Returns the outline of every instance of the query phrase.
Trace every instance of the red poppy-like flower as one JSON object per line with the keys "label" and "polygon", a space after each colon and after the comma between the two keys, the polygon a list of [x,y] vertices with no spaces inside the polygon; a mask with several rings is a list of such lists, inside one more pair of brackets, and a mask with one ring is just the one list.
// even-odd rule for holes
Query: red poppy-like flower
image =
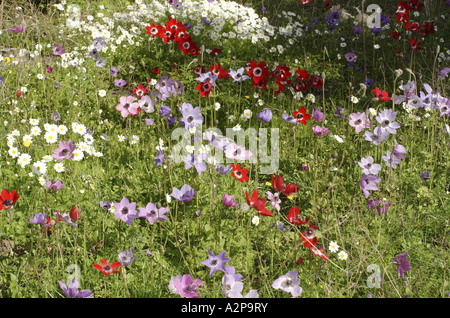
{"label": "red poppy-like flower", "polygon": [[396,32],[392,31],[391,33],[391,37],[394,39],[399,39],[401,35],[401,32]]}
{"label": "red poppy-like flower", "polygon": [[424,37],[435,32],[434,25],[430,23],[426,22],[425,24],[419,27],[418,31],[419,35],[423,36]]}
{"label": "red poppy-like flower", "polygon": [[119,273],[120,271],[115,270],[118,269],[121,265],[121,263],[119,262],[114,262],[114,263],[110,265],[104,257],[101,261],[101,265],[97,264],[93,264],[94,267],[102,272],[103,274],[108,275],[112,274],[113,273]]}
{"label": "red poppy-like flower", "polygon": [[44,225],[43,233],[44,232],[48,231],[48,232],[52,233],[52,230],[51,230],[53,227],[57,222],[57,220],[53,220],[49,217],[47,217],[46,220],[43,225]]}
{"label": "red poppy-like flower", "polygon": [[78,208],[74,206],[75,207],[72,207],[70,212],[69,215],[73,222],[74,221],[80,220],[81,209]]}
{"label": "red poppy-like flower", "polygon": [[381,91],[377,86],[376,88],[372,90],[377,98],[382,101],[389,101],[391,99],[386,91]]}
{"label": "red poppy-like flower", "polygon": [[199,65],[195,66],[193,70],[194,74],[196,74],[198,76],[203,73],[205,73],[205,69],[202,65]]}
{"label": "red poppy-like flower", "polygon": [[245,181],[249,181],[249,177],[247,176],[248,170],[249,169],[242,169],[240,165],[241,164],[235,164],[237,165],[231,164],[232,170],[233,168],[232,176],[242,183]]}
{"label": "red poppy-like flower", "polygon": [[277,81],[284,80],[285,80],[291,76],[290,68],[284,64],[280,65],[278,65],[275,69],[270,75],[270,78],[275,77]]}
{"label": "red poppy-like flower", "polygon": [[293,224],[296,225],[303,225],[309,222],[310,218],[303,220],[300,219],[300,210],[298,207],[295,207],[291,208],[288,215],[287,216],[288,221]]}
{"label": "red poppy-like flower", "polygon": [[11,208],[20,197],[21,196],[17,195],[17,190],[14,190],[10,193],[7,189],[3,189],[0,195],[0,210],[7,209]]}
{"label": "red poppy-like flower", "polygon": [[179,22],[171,17],[168,18],[170,19],[166,22],[165,27],[168,30],[173,30],[174,35],[175,33],[178,29],[183,27],[183,23]]}
{"label": "red poppy-like flower", "polygon": [[177,48],[183,51],[183,54],[186,55],[189,53],[191,53],[191,49],[195,47],[196,47],[195,42],[191,41],[191,39],[183,39],[178,42],[178,46]]}
{"label": "red poppy-like flower", "polygon": [[313,255],[318,256],[325,260],[325,261],[329,261],[328,257],[330,256],[326,254],[325,255],[323,247],[319,249],[316,247],[311,246],[309,247],[313,254]]}
{"label": "red poppy-like flower", "polygon": [[157,67],[156,67],[151,71],[155,74],[160,74],[160,69]]}
{"label": "red poppy-like flower", "polygon": [[309,79],[310,74],[308,74],[306,70],[302,70],[299,68],[298,68],[297,73],[298,75],[297,79],[301,81],[305,81]]}
{"label": "red poppy-like flower", "polygon": [[326,9],[331,9],[332,5],[332,2],[329,0],[325,0],[323,4],[323,7]]}
{"label": "red poppy-like flower", "polygon": [[323,84],[323,81],[321,77],[317,75],[312,75],[310,78],[310,82],[311,86],[317,89],[318,89],[322,88]]}
{"label": "red poppy-like flower", "polygon": [[423,3],[419,3],[419,0],[410,0],[409,4],[409,8],[414,11],[419,11],[423,6],[424,8],[424,4]]}
{"label": "red poppy-like flower", "polygon": [[280,175],[273,176],[273,174],[271,175],[272,181],[272,187],[278,192],[282,192],[284,195],[289,196],[294,194],[298,192],[299,190],[299,186],[295,184],[291,184],[285,185],[283,179]]}
{"label": "red poppy-like flower", "polygon": [[265,91],[269,90],[267,88],[267,78],[263,78],[265,79],[262,79],[257,82],[253,82],[253,87],[258,88],[262,90],[267,90]]}
{"label": "red poppy-like flower", "polygon": [[191,40],[191,36],[187,33],[187,27],[185,26],[183,27],[178,27],[175,32],[174,35],[174,41],[175,43],[179,43],[187,40]]}
{"label": "red poppy-like flower", "polygon": [[214,48],[210,53],[210,55],[214,55],[212,56],[216,55],[221,54],[219,53],[223,50],[222,49]]}
{"label": "red poppy-like flower", "polygon": [[307,113],[306,112],[306,108],[302,106],[299,110],[293,113],[293,115],[297,120],[297,122],[299,122],[305,125],[306,127],[307,122],[311,117],[312,116]]}
{"label": "red poppy-like flower", "polygon": [[309,88],[308,84],[304,81],[298,81],[293,85],[293,89],[297,92],[301,91],[305,91],[309,89]]}
{"label": "red poppy-like flower", "polygon": [[247,192],[245,193],[246,195],[247,204],[251,207],[255,208],[261,216],[273,216],[271,211],[267,209],[266,208],[266,199],[264,198],[259,199],[258,196],[259,194],[257,189],[255,189],[250,199],[249,200],[249,196]]}
{"label": "red poppy-like flower", "polygon": [[200,96],[203,97],[209,97],[211,90],[212,92],[213,86],[208,79],[207,81],[203,82],[200,83],[196,88],[196,90],[200,90]]}
{"label": "red poppy-like flower", "polygon": [[219,78],[221,78],[228,79],[230,76],[226,69],[222,69],[220,68],[220,64],[213,64],[210,68],[211,73]]}
{"label": "red poppy-like flower", "polygon": [[261,61],[259,64],[254,61],[250,61],[250,69],[247,73],[247,75],[253,77],[253,82],[257,83],[260,81],[264,80],[268,75],[268,69],[266,65],[265,61]]}
{"label": "red poppy-like flower", "polygon": [[399,12],[400,13],[396,13],[396,21],[402,23],[408,22],[409,20],[409,16],[406,14]]}
{"label": "red poppy-like flower", "polygon": [[304,245],[304,247],[308,248],[312,246],[316,247],[318,240],[315,234],[313,232],[319,228],[315,226],[310,224],[308,230],[304,231],[301,232],[301,240],[305,242]]}
{"label": "red poppy-like flower", "polygon": [[23,96],[23,93],[21,91],[17,91],[16,94],[17,97],[19,98]]}
{"label": "red poppy-like flower", "polygon": [[146,26],[146,28],[147,34],[159,37],[160,35],[160,34],[164,28],[163,26],[159,25],[155,25],[155,24],[153,21],[152,24],[150,26]]}
{"label": "red poppy-like flower", "polygon": [[420,47],[420,43],[422,42],[420,42],[415,39],[414,40],[410,40],[410,44],[409,47],[414,50],[419,50],[421,49]]}
{"label": "red poppy-like flower", "polygon": [[303,259],[301,256],[296,262],[297,265],[301,265],[303,261]]}
{"label": "red poppy-like flower", "polygon": [[200,53],[197,46],[195,42],[192,42],[190,50],[190,54],[193,56],[198,56]]}
{"label": "red poppy-like flower", "polygon": [[143,97],[148,91],[149,89],[143,86],[143,84],[141,84],[137,87],[139,88],[133,88],[133,93],[139,98]]}
{"label": "red poppy-like flower", "polygon": [[311,0],[301,0],[301,3],[304,5],[311,3]]}

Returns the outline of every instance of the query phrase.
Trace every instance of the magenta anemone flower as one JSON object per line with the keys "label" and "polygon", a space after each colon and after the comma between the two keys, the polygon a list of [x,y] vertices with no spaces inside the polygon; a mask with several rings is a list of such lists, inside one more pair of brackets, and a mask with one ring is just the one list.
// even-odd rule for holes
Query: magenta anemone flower
{"label": "magenta anemone flower", "polygon": [[8,32],[9,31],[16,34],[24,31],[27,27],[27,26],[18,25],[16,28],[8,28]]}
{"label": "magenta anemone flower", "polygon": [[321,122],[322,121],[324,117],[324,113],[322,112],[321,111],[319,107],[318,109],[314,110],[313,115],[312,115],[314,119],[318,122]]}
{"label": "magenta anemone flower", "polygon": [[173,293],[178,294],[183,298],[197,298],[202,296],[197,295],[199,288],[202,283],[201,279],[194,280],[191,275],[187,274],[182,276],[178,275],[175,279],[172,275],[170,283],[169,284],[169,288]]}
{"label": "magenta anemone flower", "polygon": [[61,45],[57,44],[52,48],[52,50],[54,55],[60,56],[64,54],[65,52],[64,48]]}
{"label": "magenta anemone flower", "polygon": [[55,191],[59,190],[63,188],[64,184],[60,183],[62,182],[58,180],[56,181],[47,181],[46,186],[49,190],[54,191]]}
{"label": "magenta anemone flower", "polygon": [[122,117],[126,118],[129,114],[136,115],[138,112],[139,104],[132,101],[134,100],[133,96],[129,96],[127,97],[123,96],[121,97],[120,98],[120,104],[116,106],[116,109],[121,112]]}
{"label": "magenta anemone flower", "polygon": [[329,129],[325,127],[316,126],[312,128],[313,131],[317,136],[322,137],[326,136],[329,131]]}
{"label": "magenta anemone flower", "polygon": [[398,277],[402,277],[404,280],[404,273],[405,271],[409,271],[411,269],[411,265],[409,261],[406,259],[409,254],[400,254],[393,259],[394,263],[397,267],[397,269]]}
{"label": "magenta anemone flower", "polygon": [[235,207],[239,205],[237,202],[234,202],[234,195],[229,195],[226,193],[224,193],[223,202],[224,205],[228,207]]}
{"label": "magenta anemone flower", "polygon": [[73,145],[71,140],[67,141],[69,142],[64,141],[60,141],[59,146],[59,148],[53,151],[53,153],[52,157],[59,161],[61,161],[65,159],[72,159],[74,156],[75,146]]}

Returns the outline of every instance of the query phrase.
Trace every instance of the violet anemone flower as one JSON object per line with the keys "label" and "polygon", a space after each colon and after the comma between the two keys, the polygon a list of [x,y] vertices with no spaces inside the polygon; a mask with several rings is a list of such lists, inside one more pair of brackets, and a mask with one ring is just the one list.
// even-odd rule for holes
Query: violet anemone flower
{"label": "violet anemone flower", "polygon": [[123,198],[120,203],[113,203],[115,208],[115,217],[116,219],[120,219],[122,220],[129,225],[131,225],[134,219],[138,217],[138,212],[136,209],[136,203],[134,202],[130,203],[128,199],[129,198],[124,197]]}
{"label": "violet anemone flower", "polygon": [[233,78],[233,82],[241,82],[245,80],[251,79],[251,77],[244,75],[245,69],[242,67],[236,71],[231,68],[230,67],[229,75]]}
{"label": "violet anemone flower", "polygon": [[285,122],[298,125],[299,123],[297,119],[294,116],[290,115],[286,114],[288,113],[283,113],[282,116],[282,118]]}
{"label": "violet anemone flower", "polygon": [[138,102],[140,108],[146,112],[147,113],[152,113],[155,111],[156,99],[151,99],[150,96],[146,95],[144,95]]}
{"label": "violet anemone flower", "polygon": [[229,195],[226,193],[224,193],[223,202],[224,205],[228,207],[235,207],[239,205],[237,202],[234,202],[234,195]]}
{"label": "violet anemone flower", "polygon": [[325,127],[316,126],[312,128],[313,131],[317,136],[322,137],[326,136],[329,131],[329,129]]}
{"label": "violet anemone flower", "polygon": [[219,172],[219,173],[224,175],[230,172],[232,169],[231,165],[229,163],[227,166],[218,164],[216,166],[216,171]]}
{"label": "violet anemone flower", "polygon": [[370,195],[370,194],[369,190],[376,191],[380,190],[379,189],[377,185],[381,182],[381,178],[377,176],[371,175],[365,175],[361,178],[360,185],[360,186],[366,198],[367,199]]}
{"label": "violet anemone flower", "polygon": [[387,151],[386,156],[382,156],[382,158],[385,162],[387,167],[391,167],[395,169],[397,166],[401,161],[400,159],[396,157],[389,151]]}
{"label": "violet anemone flower", "polygon": [[411,269],[411,265],[409,261],[407,260],[407,256],[410,254],[400,254],[393,259],[394,264],[398,267],[397,268],[398,277],[402,277],[404,280],[404,273],[405,271],[409,271]]}
{"label": "violet anemone flower", "polygon": [[173,187],[173,191],[171,195],[173,197],[178,201],[182,202],[186,202],[191,201],[196,192],[196,191],[186,184],[184,184],[181,188],[180,190],[175,187]]}
{"label": "violet anemone flower", "polygon": [[261,112],[257,114],[257,118],[262,121],[266,123],[270,121],[272,119],[273,115],[271,111],[267,108],[266,108],[261,111]]}
{"label": "violet anemone flower", "polygon": [[72,143],[71,139],[70,141],[66,142],[67,141],[60,141],[59,146],[59,148],[53,151],[53,153],[52,157],[59,161],[61,161],[65,159],[72,159],[74,156],[74,152],[76,148]]}
{"label": "violet anemone flower", "polygon": [[361,160],[358,164],[363,170],[362,172],[365,174],[378,175],[378,174],[381,169],[382,168],[380,164],[374,164],[374,160],[373,157],[369,156],[366,158],[361,158]]}
{"label": "violet anemone flower", "polygon": [[51,180],[47,181],[46,186],[49,190],[53,191],[57,191],[63,188],[64,184],[59,181],[60,180],[54,181],[49,181]]}
{"label": "violet anemone flower", "polygon": [[370,123],[366,118],[366,113],[362,113],[358,112],[359,113],[354,113],[350,114],[350,118],[349,123],[352,127],[354,127],[357,133],[361,132],[363,129],[370,128]]}
{"label": "violet anemone flower", "polygon": [[279,198],[279,194],[280,193],[276,192],[274,194],[269,191],[266,192],[267,198],[267,200],[269,200],[271,204],[272,208],[273,209],[277,209],[275,210],[280,211],[280,207],[281,199]]}
{"label": "violet anemone flower", "polygon": [[154,159],[154,160],[156,164],[155,166],[157,167],[161,165],[162,165],[163,161],[164,163],[165,157],[164,152],[161,150],[160,149],[157,153],[157,155]]}
{"label": "violet anemone flower", "polygon": [[128,266],[132,264],[135,259],[133,252],[132,253],[133,248],[131,248],[130,251],[123,251],[118,254],[118,258],[120,263],[124,266]]}
{"label": "violet anemone flower", "polygon": [[375,127],[373,135],[370,131],[366,131],[364,135],[365,135],[365,140],[370,141],[374,144],[378,146],[381,142],[386,141],[386,137],[390,134],[386,131],[385,131],[380,127]]}
{"label": "violet anemone flower", "polygon": [[208,248],[207,250],[209,255],[208,259],[201,262],[201,264],[202,264],[209,267],[210,269],[210,277],[212,277],[213,273],[217,270],[219,270],[225,272],[225,263],[229,261],[230,261],[230,259],[225,257],[226,250],[217,255],[214,255]]}
{"label": "violet anemone flower", "polygon": [[58,283],[66,296],[72,298],[95,298],[91,295],[92,291],[88,289],[83,290],[79,291],[79,282],[75,279],[70,282],[69,286],[68,286],[60,281],[58,279]]}
{"label": "violet anemone flower", "polygon": [[284,292],[291,293],[292,297],[295,298],[301,296],[302,292],[302,288],[298,285],[300,284],[300,280],[298,277],[298,272],[296,271],[291,271],[286,274],[281,276],[273,282],[272,287],[275,289],[279,289],[283,291]]}
{"label": "violet anemone flower", "polygon": [[318,108],[313,112],[312,116],[317,122],[321,122],[322,121],[324,117],[324,114],[325,113],[321,112],[320,108]]}
{"label": "violet anemone flower", "polygon": [[60,56],[64,54],[65,52],[64,48],[61,45],[57,44],[52,48],[52,50],[54,55]]}
{"label": "violet anemone flower", "polygon": [[204,120],[204,118],[202,114],[201,115],[201,110],[198,106],[194,108],[191,104],[187,103],[183,103],[181,108],[180,111],[184,117],[180,120],[180,124],[184,125],[184,127],[188,130],[192,129],[194,127],[202,124]]}
{"label": "violet anemone flower", "polygon": [[41,224],[45,222],[46,220],[46,215],[42,213],[37,214],[33,213],[33,218],[29,218],[29,223],[32,224]]}
{"label": "violet anemone flower", "polygon": [[392,110],[388,109],[389,110],[384,110],[381,112],[379,114],[376,118],[377,122],[380,124],[383,131],[386,131],[391,134],[396,134],[396,129],[400,128],[400,124],[394,121],[396,116],[397,112],[393,112]]}
{"label": "violet anemone flower", "polygon": [[169,210],[168,208],[164,207],[162,207],[158,209],[156,205],[153,203],[149,202],[145,208],[139,208],[139,212],[140,211],[138,216],[141,217],[145,218],[149,221],[151,225],[155,224],[158,221],[165,221],[169,218],[165,215]]}
{"label": "violet anemone flower", "polygon": [[24,31],[27,27],[27,26],[18,25],[16,28],[8,28],[8,31],[16,34]]}

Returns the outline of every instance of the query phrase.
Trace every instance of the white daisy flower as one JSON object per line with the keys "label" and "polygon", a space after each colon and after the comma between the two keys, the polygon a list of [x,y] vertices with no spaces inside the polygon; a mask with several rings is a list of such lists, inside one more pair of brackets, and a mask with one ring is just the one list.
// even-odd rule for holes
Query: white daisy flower
{"label": "white daisy flower", "polygon": [[68,129],[65,125],[59,125],[57,130],[58,132],[58,134],[65,135],[67,133]]}
{"label": "white daisy flower", "polygon": [[241,128],[240,124],[237,124],[237,125],[233,127],[233,131],[240,131],[241,129]]}
{"label": "white daisy flower", "polygon": [[42,162],[46,162],[44,163],[51,162],[53,159],[53,157],[49,155],[45,155],[47,156],[42,157]]}
{"label": "white daisy flower", "polygon": [[39,119],[30,119],[29,121],[30,125],[35,126],[37,126],[39,123]]}
{"label": "white daisy flower", "polygon": [[81,161],[84,157],[84,153],[83,151],[79,149],[75,149],[73,153],[74,155],[74,157],[72,159],[75,161]]}
{"label": "white daisy flower", "polygon": [[260,222],[260,218],[258,216],[254,216],[252,219],[252,223],[257,226],[257,224],[258,226]]}
{"label": "white daisy flower", "polygon": [[332,240],[329,244],[329,250],[332,252],[337,252],[339,248],[339,245],[333,241]]}
{"label": "white daisy flower", "polygon": [[134,144],[138,143],[139,139],[139,136],[135,135],[132,135],[130,139],[130,143],[133,144]]}
{"label": "white daisy flower", "polygon": [[35,162],[32,167],[35,174],[40,175],[45,174],[47,171],[47,166],[44,162],[38,161],[39,162]]}
{"label": "white daisy flower", "polygon": [[47,131],[44,136],[45,139],[47,143],[53,144],[57,142],[58,137],[56,132],[51,132]]}
{"label": "white daisy flower", "polygon": [[38,136],[40,135],[42,131],[40,127],[36,126],[35,126],[31,128],[30,135],[33,136]]}
{"label": "white daisy flower", "polygon": [[106,95],[106,91],[104,90],[99,90],[99,96],[101,97],[105,97]]}
{"label": "white daisy flower", "polygon": [[20,153],[16,147],[11,147],[8,152],[11,157],[13,158],[17,158],[20,154]]}
{"label": "white daisy flower", "polygon": [[23,168],[27,165],[31,163],[31,156],[28,154],[22,153],[18,158],[18,164]]}
{"label": "white daisy flower", "polygon": [[118,138],[119,142],[123,142],[125,140],[125,136],[121,135],[119,135]]}
{"label": "white daisy flower", "polygon": [[348,254],[344,251],[340,251],[338,254],[338,258],[342,260],[346,260],[348,258]]}
{"label": "white daisy flower", "polygon": [[56,163],[54,166],[55,171],[59,173],[63,172],[65,171],[64,166],[62,163]]}

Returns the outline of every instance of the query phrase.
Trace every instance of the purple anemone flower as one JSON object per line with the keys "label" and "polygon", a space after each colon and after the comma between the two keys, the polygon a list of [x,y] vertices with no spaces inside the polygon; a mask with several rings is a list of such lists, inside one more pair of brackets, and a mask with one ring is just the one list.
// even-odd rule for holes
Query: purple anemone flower
{"label": "purple anemone flower", "polygon": [[380,190],[379,189],[377,185],[381,182],[381,178],[377,176],[371,175],[365,175],[361,178],[360,185],[360,186],[366,198],[367,199],[370,195],[370,194],[369,190],[376,191]]}
{"label": "purple anemone flower", "polygon": [[274,194],[269,191],[266,192],[267,198],[270,202],[272,207],[272,209],[277,209],[275,210],[280,211],[280,207],[281,199],[279,198],[279,194],[280,193],[276,192]]}
{"label": "purple anemone flower", "polygon": [[199,154],[196,158],[193,153],[191,154],[187,154],[189,155],[185,158],[181,160],[185,162],[185,169],[187,170],[193,167],[197,170],[197,171],[200,176],[202,172],[206,171],[207,167],[206,163],[204,161],[206,158],[206,154],[204,153]]}
{"label": "purple anemone flower", "polygon": [[241,282],[239,278],[238,280],[235,275],[227,274],[227,273],[223,276],[222,281],[222,292],[226,297],[233,298],[243,298],[243,297],[241,293],[243,289],[243,282]]}
{"label": "purple anemone flower", "polygon": [[58,283],[66,296],[72,298],[95,298],[91,295],[92,291],[88,289],[83,290],[79,291],[79,282],[76,280],[72,280],[72,281],[67,288],[67,285],[58,280]]}
{"label": "purple anemone flower", "polygon": [[356,62],[357,58],[356,54],[354,52],[350,52],[346,54],[345,53],[345,57],[347,61],[347,62],[351,63]]}
{"label": "purple anemone flower", "polygon": [[146,112],[147,113],[152,113],[155,111],[156,99],[151,99],[150,96],[146,95],[144,95],[138,102],[140,108]]}
{"label": "purple anemone flower", "polygon": [[65,159],[72,159],[74,156],[74,152],[76,148],[72,143],[71,139],[70,141],[66,142],[67,141],[60,141],[59,146],[59,148],[53,151],[53,153],[52,157],[59,161],[61,161]]}
{"label": "purple anemone flower", "polygon": [[124,266],[128,266],[132,264],[136,257],[134,257],[132,250],[134,248],[131,248],[130,251],[123,251],[118,254],[118,258],[120,263]]}
{"label": "purple anemone flower", "polygon": [[163,161],[164,163],[165,157],[164,152],[161,150],[160,149],[157,153],[157,155],[154,159],[155,163],[156,163],[155,167],[162,165]]}
{"label": "purple anemone flower", "polygon": [[169,210],[168,208],[162,207],[158,209],[156,205],[153,203],[149,202],[145,208],[139,208],[139,217],[141,217],[145,218],[149,221],[151,225],[155,224],[158,221],[165,221],[169,218],[165,215]]}
{"label": "purple anemone flower", "polygon": [[302,288],[299,286],[300,282],[300,280],[298,277],[298,272],[296,271],[291,271],[286,274],[281,276],[273,282],[272,287],[275,289],[279,289],[287,293],[291,293],[294,298],[301,296],[302,292]]}
{"label": "purple anemone flower", "polygon": [[210,269],[210,277],[212,277],[213,273],[217,270],[221,271],[226,272],[225,267],[225,263],[229,261],[230,259],[225,257],[226,250],[217,255],[214,255],[208,248],[209,258],[206,260],[201,262],[201,265],[202,264],[209,267]]}
{"label": "purple anemone flower", "polygon": [[392,110],[388,109],[389,110],[384,110],[381,112],[379,114],[376,118],[377,122],[381,124],[381,128],[391,134],[396,134],[396,129],[400,128],[400,124],[396,122],[394,122],[397,112],[393,112]]}
{"label": "purple anemone flower", "polygon": [[316,126],[312,128],[313,131],[317,136],[322,137],[326,136],[329,131],[329,129],[325,127]]}
{"label": "purple anemone flower", "polygon": [[266,123],[270,121],[272,119],[273,115],[271,111],[267,108],[266,108],[261,111],[261,112],[257,114],[257,118],[262,121]]}
{"label": "purple anemone flower", "polygon": [[278,228],[282,231],[285,232],[287,232],[291,230],[291,228],[286,228],[282,222],[277,221],[276,223]]}
{"label": "purple anemone flower", "polygon": [[98,67],[102,67],[106,66],[106,59],[104,58],[98,58],[96,62],[96,66]]}
{"label": "purple anemone flower", "polygon": [[231,165],[229,163],[227,166],[218,164],[216,166],[216,171],[219,172],[219,173],[224,175],[230,172],[232,169]]}
{"label": "purple anemone flower", "polygon": [[239,205],[237,202],[234,202],[234,195],[229,195],[226,193],[224,193],[223,202],[224,205],[228,207],[235,207]]}
{"label": "purple anemone flower", "polygon": [[335,116],[336,116],[340,119],[344,118],[343,117],[343,114],[342,113],[344,110],[344,108],[337,108],[336,113],[335,111]]}
{"label": "purple anemone flower", "polygon": [[64,48],[61,45],[57,44],[52,48],[52,50],[54,55],[60,56],[64,54],[65,52]]}
{"label": "purple anemone flower", "polygon": [[430,174],[429,171],[426,171],[426,172],[419,174],[420,178],[423,180],[428,180],[430,178]]}
{"label": "purple anemone flower", "polygon": [[182,202],[186,202],[191,201],[196,192],[196,191],[192,189],[189,185],[185,184],[181,187],[181,189],[180,190],[175,187],[173,187],[173,191],[171,195],[173,197],[178,201]]}
{"label": "purple anemone flower", "polygon": [[131,115],[136,115],[138,112],[139,104],[134,102],[133,103],[134,99],[131,95],[126,97],[124,96],[120,97],[120,104],[116,106],[116,110],[120,111],[121,112],[121,116],[124,118],[128,117],[131,113]]}
{"label": "purple anemone flower", "polygon": [[124,79],[118,79],[114,80],[115,82],[115,86],[118,87],[123,87],[128,84],[126,82]]}
{"label": "purple anemone flower", "polygon": [[46,186],[49,190],[53,191],[57,191],[63,188],[64,184],[59,181],[60,180],[54,181],[49,181],[51,180],[47,181]]}
{"label": "purple anemone flower", "polygon": [[288,113],[283,113],[282,116],[282,118],[285,122],[298,125],[299,124],[298,119],[297,120],[294,116],[290,115],[286,114]]}
{"label": "purple anemone flower", "polygon": [[118,71],[116,67],[111,67],[109,73],[110,71],[110,75],[114,77],[117,77],[118,73]]}
{"label": "purple anemone flower", "polygon": [[409,271],[411,269],[411,265],[409,261],[407,260],[407,256],[410,254],[400,254],[393,259],[394,264],[398,267],[397,268],[398,277],[402,277],[404,280],[404,273],[405,271]]}
{"label": "purple anemone flower", "polygon": [[314,110],[313,115],[312,113],[312,117],[318,122],[321,122],[324,118],[324,113],[322,112],[321,111],[319,107],[318,109]]}
{"label": "purple anemone flower", "polygon": [[383,130],[381,127],[375,127],[373,135],[370,131],[366,131],[364,135],[365,135],[365,140],[370,141],[376,145],[379,145],[382,141],[386,141],[386,137],[390,134],[388,132],[384,131]]}
{"label": "purple anemone flower", "polygon": [[139,217],[138,212],[136,209],[136,203],[134,202],[130,203],[128,199],[129,198],[124,197],[123,198],[120,203],[113,203],[116,211],[115,212],[115,217],[116,219],[120,219],[122,220],[129,225],[131,225],[133,220],[133,219]]}
{"label": "purple anemone flower", "polygon": [[230,68],[229,75],[233,78],[233,82],[241,82],[245,80],[251,79],[252,78],[244,74],[245,70],[242,66],[241,68],[240,67],[236,72],[234,69]]}
{"label": "purple anemone flower", "polygon": [[382,158],[385,162],[387,167],[391,167],[395,169],[397,166],[401,161],[400,159],[396,157],[389,151],[387,151],[386,156],[382,156]]}
{"label": "purple anemone flower", "polygon": [[24,31],[27,27],[27,26],[18,25],[16,28],[8,28],[8,31],[16,34]]}
{"label": "purple anemone flower", "polygon": [[201,114],[201,110],[198,106],[194,108],[191,104],[187,103],[183,103],[180,110],[183,116],[180,122],[187,130],[189,130],[203,123],[204,119],[203,115]]}
{"label": "purple anemone flower", "polygon": [[349,123],[352,127],[354,127],[357,133],[361,132],[363,129],[370,128],[370,123],[366,118],[366,113],[362,112],[364,113],[357,112],[359,113],[354,113],[350,114],[350,118]]}
{"label": "purple anemone flower", "polygon": [[29,218],[29,223],[32,224],[43,224],[46,219],[46,215],[42,213],[37,214],[33,213],[33,218]]}
{"label": "purple anemone flower", "polygon": [[170,115],[171,109],[170,107],[166,105],[162,105],[159,112],[160,115],[165,117]]}
{"label": "purple anemone flower", "polygon": [[105,210],[109,210],[111,207],[111,203],[108,201],[102,202],[104,201],[100,201],[100,207]]}
{"label": "purple anemone flower", "polygon": [[373,157],[369,156],[366,158],[361,158],[361,160],[362,161],[358,162],[359,166],[364,170],[362,172],[367,175],[369,174],[374,175],[378,175],[378,174],[381,169],[382,168],[380,164],[374,164],[374,160]]}

